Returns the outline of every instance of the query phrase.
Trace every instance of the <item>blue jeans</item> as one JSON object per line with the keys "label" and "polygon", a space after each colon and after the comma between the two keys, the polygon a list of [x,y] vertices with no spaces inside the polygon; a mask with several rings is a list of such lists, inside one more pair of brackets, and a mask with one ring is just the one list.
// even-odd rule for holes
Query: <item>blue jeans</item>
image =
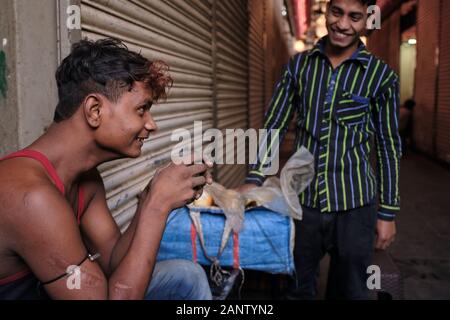
{"label": "blue jeans", "polygon": [[156,263],[154,269],[151,281],[145,296],[145,300],[211,300],[212,296],[207,277],[205,272],[201,266],[190,261],[186,260],[164,260]]}

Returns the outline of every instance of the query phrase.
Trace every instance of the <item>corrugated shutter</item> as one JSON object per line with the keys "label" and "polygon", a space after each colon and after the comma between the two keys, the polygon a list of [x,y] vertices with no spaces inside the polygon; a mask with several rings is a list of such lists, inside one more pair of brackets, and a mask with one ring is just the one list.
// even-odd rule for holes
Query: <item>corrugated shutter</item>
{"label": "corrugated shutter", "polygon": [[264,80],[265,69],[264,46],[264,1],[260,0],[249,0],[249,61],[249,127],[258,129],[263,127],[263,118],[265,109]]}
{"label": "corrugated shutter", "polygon": [[[288,47],[286,42],[279,39],[284,39],[283,28],[277,21],[281,20],[277,16],[281,10],[281,1],[273,0],[264,0],[265,13],[264,17],[265,57],[265,106],[265,110],[269,107],[276,84],[281,78],[283,70],[286,66],[290,57]],[[289,129],[280,145],[280,170],[284,164],[284,160],[289,158],[292,154],[294,149],[295,135],[295,126],[293,122],[294,118],[290,120]]]}
{"label": "corrugated shutter", "polygon": [[450,37],[448,33],[450,29],[450,22],[448,18],[450,15],[450,1],[446,0],[441,0],[441,10],[440,43],[439,75],[438,88],[438,97],[437,118],[436,123],[437,129],[436,139],[437,157],[449,163],[450,163]]}
{"label": "corrugated shutter", "polygon": [[418,0],[417,31],[417,58],[415,94],[416,106],[414,110],[414,141],[417,147],[423,151],[432,154],[433,152],[433,121],[435,110],[436,98],[435,100],[437,70],[435,62],[436,52],[438,41],[439,7],[439,0]]}
{"label": "corrugated shutter", "polygon": [[368,48],[373,54],[387,63],[399,75],[400,51],[401,40],[400,25],[400,19],[401,15],[400,10],[397,10],[388,17],[381,25],[381,29],[373,31],[368,40]]}
{"label": "corrugated shutter", "polygon": [[[169,63],[175,86],[171,89],[167,102],[152,108],[152,113],[156,120],[159,129],[144,146],[142,156],[136,159],[123,159],[102,165],[100,170],[106,186],[108,206],[122,231],[126,228],[135,212],[137,201],[136,195],[145,187],[158,165],[170,158],[171,147],[176,143],[170,141],[172,130],[179,128],[190,129],[192,134],[195,120],[203,120],[203,131],[212,127],[213,88],[212,83],[212,4],[205,0],[181,0],[159,1],[149,0],[131,1],[117,0],[113,1],[103,0],[88,1],[83,0],[81,9],[82,15],[82,37],[96,39],[109,36],[121,39],[133,50],[138,51],[151,60],[160,59]],[[246,120],[240,120],[239,126]]]}
{"label": "corrugated shutter", "polygon": [[[248,25],[247,0],[216,1],[216,16],[217,22],[216,29],[216,56],[217,62],[216,67],[217,91],[216,100],[217,106],[216,125],[219,130],[238,128],[246,130],[248,125]],[[217,181],[228,187],[233,187],[242,183],[245,178],[247,167],[246,165],[218,165],[216,175]],[[246,152],[242,149],[236,151],[235,155],[239,152]],[[227,154],[232,150],[224,150]]]}

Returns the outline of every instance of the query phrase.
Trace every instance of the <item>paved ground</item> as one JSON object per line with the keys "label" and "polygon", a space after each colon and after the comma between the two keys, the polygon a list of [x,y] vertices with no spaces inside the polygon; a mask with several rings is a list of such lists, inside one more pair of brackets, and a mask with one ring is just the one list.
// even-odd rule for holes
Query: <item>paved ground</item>
{"label": "paved ground", "polygon": [[[389,250],[392,257],[403,276],[405,295],[405,299],[450,299],[450,174],[450,170],[420,155],[411,153],[402,159],[401,172],[401,192],[402,210],[397,219],[397,233],[396,241]],[[286,282],[285,277],[274,276],[253,272],[247,272],[246,282],[243,288],[242,299],[279,299]],[[323,298],[325,285],[328,259],[324,258],[321,265],[321,276],[319,280],[319,299]]]}
{"label": "paved ground", "polygon": [[400,270],[404,278],[406,299],[450,299],[450,175],[450,171],[443,167],[419,155],[410,154],[402,161],[401,172],[401,191],[402,211],[398,218],[398,236],[390,251],[393,258]]}

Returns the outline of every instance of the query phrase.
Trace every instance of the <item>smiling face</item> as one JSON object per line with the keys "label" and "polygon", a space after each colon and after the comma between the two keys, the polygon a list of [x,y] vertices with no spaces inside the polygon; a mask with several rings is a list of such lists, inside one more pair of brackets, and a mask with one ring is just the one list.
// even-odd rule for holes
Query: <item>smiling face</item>
{"label": "smiling face", "polygon": [[150,132],[154,131],[158,128],[150,112],[151,105],[153,100],[152,93],[144,83],[140,82],[135,82],[131,90],[123,93],[115,104],[107,99],[102,102],[103,106],[101,107],[102,119],[97,131],[97,143],[103,148],[111,151],[122,157],[138,157],[141,153],[141,149],[145,140],[149,137]]}
{"label": "smiling face", "polygon": [[326,18],[326,25],[329,37],[328,37],[330,44],[334,47],[344,49],[348,48],[358,43],[359,38],[365,30],[368,15],[367,12],[367,5],[362,4],[362,2],[355,0],[333,0],[328,3]]}

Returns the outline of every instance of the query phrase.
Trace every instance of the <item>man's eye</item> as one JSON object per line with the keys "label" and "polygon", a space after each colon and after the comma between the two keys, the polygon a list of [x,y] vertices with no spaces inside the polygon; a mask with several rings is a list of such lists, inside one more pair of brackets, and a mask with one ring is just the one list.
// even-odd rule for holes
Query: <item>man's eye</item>
{"label": "man's eye", "polygon": [[146,107],[144,106],[142,106],[138,108],[138,112],[141,116],[142,115],[145,113]]}
{"label": "man's eye", "polygon": [[337,17],[341,16],[341,13],[337,10],[332,10],[332,14]]}
{"label": "man's eye", "polygon": [[357,22],[359,22],[361,19],[361,17],[359,16],[351,16],[352,21]]}

